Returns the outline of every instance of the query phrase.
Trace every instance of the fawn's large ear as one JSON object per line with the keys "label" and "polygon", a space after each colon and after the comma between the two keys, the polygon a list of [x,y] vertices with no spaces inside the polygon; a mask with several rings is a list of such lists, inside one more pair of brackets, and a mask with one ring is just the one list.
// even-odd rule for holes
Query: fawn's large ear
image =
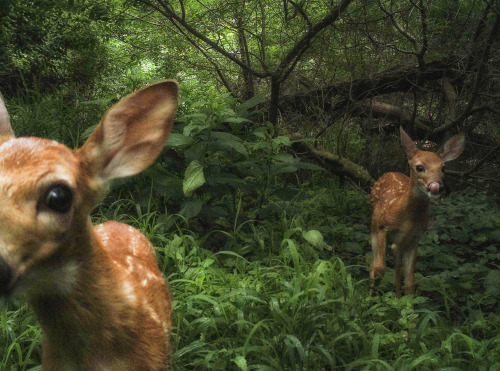
{"label": "fawn's large ear", "polygon": [[445,162],[453,160],[460,156],[464,148],[465,141],[465,137],[463,134],[459,134],[450,138],[436,153],[443,159],[443,162]]}
{"label": "fawn's large ear", "polygon": [[413,156],[418,150],[414,144],[412,139],[409,136],[403,129],[401,126],[400,129],[401,144],[407,155],[408,159],[411,159]]}
{"label": "fawn's large ear", "polygon": [[12,130],[7,109],[3,100],[3,96],[0,92],[0,137],[13,137],[14,135],[13,130]]}
{"label": "fawn's large ear", "polygon": [[105,114],[100,123],[85,143],[76,153],[92,176],[97,177],[104,181],[136,174],[148,167],[156,158],[163,148],[172,128],[177,104],[177,95],[178,87],[176,81],[164,81],[148,87],[127,96],[111,107]]}

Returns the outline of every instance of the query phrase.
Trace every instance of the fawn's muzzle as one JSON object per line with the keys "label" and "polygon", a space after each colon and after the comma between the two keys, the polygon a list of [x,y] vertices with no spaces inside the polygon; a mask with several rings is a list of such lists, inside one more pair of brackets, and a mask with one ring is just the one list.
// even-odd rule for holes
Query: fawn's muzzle
{"label": "fawn's muzzle", "polygon": [[428,186],[428,191],[433,195],[437,195],[441,192],[444,187],[444,185],[440,182],[431,182]]}

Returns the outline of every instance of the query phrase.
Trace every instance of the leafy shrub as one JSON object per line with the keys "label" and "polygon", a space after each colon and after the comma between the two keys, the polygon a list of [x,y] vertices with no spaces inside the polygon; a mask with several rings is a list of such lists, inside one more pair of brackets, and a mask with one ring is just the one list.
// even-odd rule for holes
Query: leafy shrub
{"label": "leafy shrub", "polygon": [[302,162],[286,151],[294,143],[285,136],[276,136],[271,125],[259,126],[252,122],[253,110],[263,97],[256,97],[249,101],[239,104],[230,95],[218,96],[208,103],[191,102],[187,100],[181,104],[181,112],[197,112],[179,115],[176,126],[167,143],[167,150],[160,160],[158,165],[148,170],[142,179],[149,178],[150,182],[142,183],[142,186],[152,183],[153,191],[166,198],[165,202],[177,209],[180,216],[189,219],[196,217],[211,219],[210,226],[213,230],[214,220],[220,218],[235,220],[245,214],[245,218],[259,218],[264,219],[284,211],[291,213],[300,211],[274,200],[287,201],[294,198],[299,192],[298,188],[281,178],[283,174],[291,174],[300,169],[321,170],[317,165]]}
{"label": "leafy shrub", "polygon": [[491,196],[470,189],[443,200],[439,206],[433,208],[435,227],[422,239],[420,251],[421,258],[418,269],[426,271],[426,276],[420,280],[420,289],[425,293],[437,292],[442,296],[441,303],[448,314],[452,312],[452,306],[461,308],[459,312],[453,311],[453,317],[469,316],[478,310],[484,309],[488,310],[492,306],[497,306],[499,298],[500,277],[498,269],[500,265],[500,253],[498,249],[500,238],[500,211],[496,202]]}

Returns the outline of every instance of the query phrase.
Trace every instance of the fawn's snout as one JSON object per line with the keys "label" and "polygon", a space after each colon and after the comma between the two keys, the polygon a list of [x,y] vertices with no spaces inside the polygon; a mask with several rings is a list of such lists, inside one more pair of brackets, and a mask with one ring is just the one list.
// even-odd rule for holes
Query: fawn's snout
{"label": "fawn's snout", "polygon": [[440,180],[439,182],[433,181],[435,182],[431,182],[428,186],[427,189],[430,194],[436,196],[440,194],[441,194],[444,189],[444,185]]}

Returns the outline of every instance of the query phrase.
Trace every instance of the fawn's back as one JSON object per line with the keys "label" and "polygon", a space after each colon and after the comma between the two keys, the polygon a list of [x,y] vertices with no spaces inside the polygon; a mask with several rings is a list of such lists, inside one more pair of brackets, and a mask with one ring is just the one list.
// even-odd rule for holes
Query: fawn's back
{"label": "fawn's back", "polygon": [[43,334],[42,363],[44,370],[156,370],[169,368],[170,354],[171,306],[168,288],[158,267],[153,247],[139,231],[127,225],[111,221],[92,227],[89,214],[111,179],[137,174],[150,165],[161,151],[170,132],[177,103],[177,84],[168,80],[127,96],[107,111],[97,128],[81,148],[73,151],[56,142],[38,138],[14,138],[4,103],[0,100],[0,218],[0,296],[8,297],[18,293],[25,294],[41,325]]}

